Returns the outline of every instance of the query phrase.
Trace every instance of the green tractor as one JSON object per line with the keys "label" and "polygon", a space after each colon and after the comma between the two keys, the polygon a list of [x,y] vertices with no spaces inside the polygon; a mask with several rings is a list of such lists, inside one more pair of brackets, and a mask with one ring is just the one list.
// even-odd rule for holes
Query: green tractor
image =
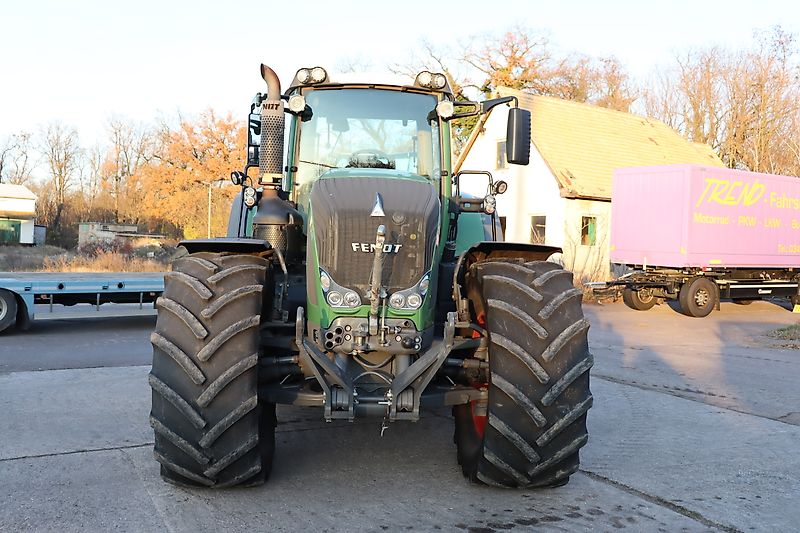
{"label": "green tractor", "polygon": [[[385,82],[332,77],[321,67],[299,69],[285,94],[272,68],[260,66],[268,91],[255,97],[249,120],[247,167],[231,177],[242,188],[232,208],[227,238],[182,242],[188,253],[174,262],[159,300],[153,347],[151,424],[155,433],[154,451],[164,480],[181,485],[219,487],[258,485],[266,480],[273,465],[277,404],[321,408],[325,421],[371,416],[382,419],[381,434],[390,422],[419,420],[421,408],[453,407],[457,459],[467,479],[500,487],[542,487],[563,485],[579,467],[579,449],[587,443],[586,415],[590,406],[588,328],[571,274],[549,259],[558,248],[497,241],[496,195],[508,188],[485,172],[452,172],[450,132],[453,120],[471,116],[483,119],[495,106],[508,104],[507,159],[510,164],[529,164],[531,116],[510,97],[479,102],[456,101],[444,74],[423,71],[413,80]],[[489,180],[485,198],[461,194],[463,180]],[[289,140],[284,150],[286,116]]]}

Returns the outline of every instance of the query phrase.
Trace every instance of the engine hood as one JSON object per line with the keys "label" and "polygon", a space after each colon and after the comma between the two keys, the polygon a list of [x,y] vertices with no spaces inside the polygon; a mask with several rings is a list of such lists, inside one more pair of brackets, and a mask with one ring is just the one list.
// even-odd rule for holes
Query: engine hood
{"label": "engine hood", "polygon": [[439,235],[440,202],[437,185],[420,176],[381,169],[336,169],[327,173],[314,184],[310,195],[311,219],[316,245],[318,264],[340,285],[355,289],[363,298],[368,289],[373,260],[374,246],[378,226],[384,225],[386,229],[386,241],[383,258],[382,284],[389,292],[406,289],[416,284],[431,266]]}

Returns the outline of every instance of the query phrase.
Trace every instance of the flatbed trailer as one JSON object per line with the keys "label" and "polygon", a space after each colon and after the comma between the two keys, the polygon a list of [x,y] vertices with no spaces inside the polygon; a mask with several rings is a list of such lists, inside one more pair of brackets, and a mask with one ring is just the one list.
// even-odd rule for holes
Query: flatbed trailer
{"label": "flatbed trailer", "polygon": [[0,272],[0,332],[14,325],[23,330],[27,329],[35,317],[35,304],[63,305],[71,306],[80,303],[90,303],[98,307],[104,303],[137,303],[141,306],[145,303],[152,303],[162,294],[164,286],[164,273],[108,273],[76,272],[70,273],[46,272]]}

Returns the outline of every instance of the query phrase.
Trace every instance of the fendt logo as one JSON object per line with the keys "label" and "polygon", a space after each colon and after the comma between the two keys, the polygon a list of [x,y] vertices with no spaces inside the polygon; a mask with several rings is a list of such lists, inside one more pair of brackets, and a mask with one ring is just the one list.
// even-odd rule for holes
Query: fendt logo
{"label": "fendt logo", "polygon": [[[373,243],[364,243],[353,242],[351,245],[353,251],[358,252],[371,253],[375,251],[376,245]],[[383,249],[383,253],[397,253],[403,245],[401,244],[384,244]]]}

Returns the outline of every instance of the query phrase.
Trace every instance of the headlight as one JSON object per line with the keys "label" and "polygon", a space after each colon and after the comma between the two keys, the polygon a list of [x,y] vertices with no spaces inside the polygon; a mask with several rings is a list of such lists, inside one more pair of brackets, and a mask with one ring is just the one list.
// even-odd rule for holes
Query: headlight
{"label": "headlight", "polygon": [[330,288],[331,284],[331,280],[327,273],[323,271],[320,271],[320,284],[323,290],[323,291],[327,292]]}
{"label": "headlight", "polygon": [[432,77],[432,73],[425,71],[418,73],[417,79],[418,83],[424,87],[428,87],[431,85]]}
{"label": "headlight", "polygon": [[311,70],[311,80],[315,83],[319,83],[323,82],[327,78],[327,74],[325,70],[321,67],[316,67]]}
{"label": "headlight", "polygon": [[298,70],[296,74],[296,79],[302,84],[308,83],[311,79],[311,73],[309,69],[303,68]]}
{"label": "headlight", "polygon": [[438,103],[436,107],[437,114],[443,119],[447,119],[453,116],[454,112],[454,105],[452,101],[443,100]]}
{"label": "headlight", "polygon": [[319,269],[319,282],[325,296],[325,300],[331,307],[344,308],[355,308],[363,304],[359,295],[355,290],[339,285],[325,270]]}
{"label": "headlight", "polygon": [[493,214],[496,210],[496,199],[493,195],[489,195],[484,198],[484,212],[487,214]]}
{"label": "headlight", "polygon": [[447,84],[447,79],[445,75],[441,73],[434,73],[427,71],[421,71],[416,77],[416,84],[420,86],[439,90],[444,89]]}
{"label": "headlight", "polygon": [[417,309],[421,306],[422,302],[422,297],[418,294],[410,294],[407,299],[407,306],[413,309]]}
{"label": "headlight", "polygon": [[344,303],[349,307],[358,307],[361,303],[361,299],[355,291],[347,291],[344,296]]}
{"label": "headlight", "polygon": [[341,306],[343,301],[343,297],[341,293],[337,291],[332,291],[328,293],[327,298],[328,303],[332,306]]}
{"label": "headlight", "polygon": [[397,309],[402,309],[405,304],[405,300],[406,300],[404,295],[400,293],[393,293],[389,300],[389,304],[392,308]]}
{"label": "headlight", "polygon": [[302,68],[297,71],[295,78],[298,83],[302,85],[311,84],[317,84],[325,82],[327,79],[327,73],[325,69],[321,67],[314,67],[312,68]]}
{"label": "headlight", "polygon": [[424,296],[427,292],[429,287],[430,280],[430,276],[429,275],[425,275],[419,284],[419,289],[420,293]]}
{"label": "headlight", "polygon": [[249,208],[253,207],[256,203],[256,190],[252,187],[245,187],[243,194],[244,200],[245,205]]}
{"label": "headlight", "polygon": [[289,110],[294,113],[299,113],[303,112],[306,106],[306,102],[304,96],[300,94],[295,94],[289,97],[288,104]]}

